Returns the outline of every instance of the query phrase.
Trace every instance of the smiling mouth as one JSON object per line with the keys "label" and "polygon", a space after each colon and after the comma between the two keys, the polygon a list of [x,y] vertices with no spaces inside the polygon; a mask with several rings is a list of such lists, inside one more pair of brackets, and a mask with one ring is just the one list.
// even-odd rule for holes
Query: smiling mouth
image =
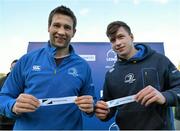
{"label": "smiling mouth", "polygon": [[55,37],[56,40],[60,42],[65,41],[67,39],[60,37]]}
{"label": "smiling mouth", "polygon": [[125,47],[118,47],[120,48],[116,48],[116,50],[122,52],[123,51]]}

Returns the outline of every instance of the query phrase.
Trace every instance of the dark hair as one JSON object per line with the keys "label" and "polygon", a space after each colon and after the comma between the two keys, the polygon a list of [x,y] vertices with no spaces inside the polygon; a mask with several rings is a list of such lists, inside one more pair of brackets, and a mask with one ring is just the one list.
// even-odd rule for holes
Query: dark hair
{"label": "dark hair", "polygon": [[113,21],[115,22],[111,22],[107,27],[107,29],[106,33],[107,37],[111,37],[116,34],[116,33],[120,27],[122,27],[129,33],[127,34],[132,34],[131,31],[130,27],[124,22],[120,21]]}
{"label": "dark hair", "polygon": [[66,7],[62,5],[58,7],[57,7],[50,12],[48,22],[48,26],[49,28],[52,22],[52,19],[55,14],[61,14],[66,15],[72,18],[73,22],[73,29],[77,28],[76,27],[77,21],[76,17],[72,11],[70,10],[71,9]]}
{"label": "dark hair", "polygon": [[19,60],[18,59],[14,59],[16,60],[13,60],[11,64],[15,63]]}

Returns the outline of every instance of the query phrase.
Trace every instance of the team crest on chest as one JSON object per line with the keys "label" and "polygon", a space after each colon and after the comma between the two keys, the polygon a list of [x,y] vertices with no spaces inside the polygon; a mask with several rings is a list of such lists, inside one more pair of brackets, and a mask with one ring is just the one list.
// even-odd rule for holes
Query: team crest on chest
{"label": "team crest on chest", "polygon": [[73,67],[68,69],[68,74],[74,76],[75,77],[79,76],[78,73],[77,69]]}
{"label": "team crest on chest", "polygon": [[132,83],[137,79],[134,78],[134,74],[132,73],[130,73],[125,76],[125,81],[123,82],[128,83]]}

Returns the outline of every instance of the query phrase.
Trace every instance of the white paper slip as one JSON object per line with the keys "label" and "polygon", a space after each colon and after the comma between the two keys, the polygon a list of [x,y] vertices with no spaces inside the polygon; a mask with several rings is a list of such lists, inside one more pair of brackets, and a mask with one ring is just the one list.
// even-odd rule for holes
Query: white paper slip
{"label": "white paper slip", "polygon": [[55,98],[49,98],[39,99],[39,100],[41,104],[41,106],[49,106],[54,105],[65,104],[74,103],[76,98],[78,97],[76,96],[71,96],[67,97]]}
{"label": "white paper slip", "polygon": [[132,96],[128,96],[120,98],[119,98],[112,100],[106,102],[109,108],[121,105],[133,102],[135,101],[134,97],[136,96],[134,95],[130,95]]}

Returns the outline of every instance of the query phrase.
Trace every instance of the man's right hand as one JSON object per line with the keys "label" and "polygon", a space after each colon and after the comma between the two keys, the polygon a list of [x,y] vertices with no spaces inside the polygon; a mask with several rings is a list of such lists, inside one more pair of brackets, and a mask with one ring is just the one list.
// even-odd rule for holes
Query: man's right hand
{"label": "man's right hand", "polygon": [[102,120],[104,120],[107,116],[110,111],[110,109],[109,109],[107,104],[105,103],[107,102],[102,101],[98,101],[96,104],[95,113],[96,117],[97,117]]}
{"label": "man's right hand", "polygon": [[27,94],[20,94],[16,100],[16,102],[13,107],[12,111],[16,114],[19,114],[29,112],[34,112],[40,105],[40,103],[38,99],[31,95]]}

